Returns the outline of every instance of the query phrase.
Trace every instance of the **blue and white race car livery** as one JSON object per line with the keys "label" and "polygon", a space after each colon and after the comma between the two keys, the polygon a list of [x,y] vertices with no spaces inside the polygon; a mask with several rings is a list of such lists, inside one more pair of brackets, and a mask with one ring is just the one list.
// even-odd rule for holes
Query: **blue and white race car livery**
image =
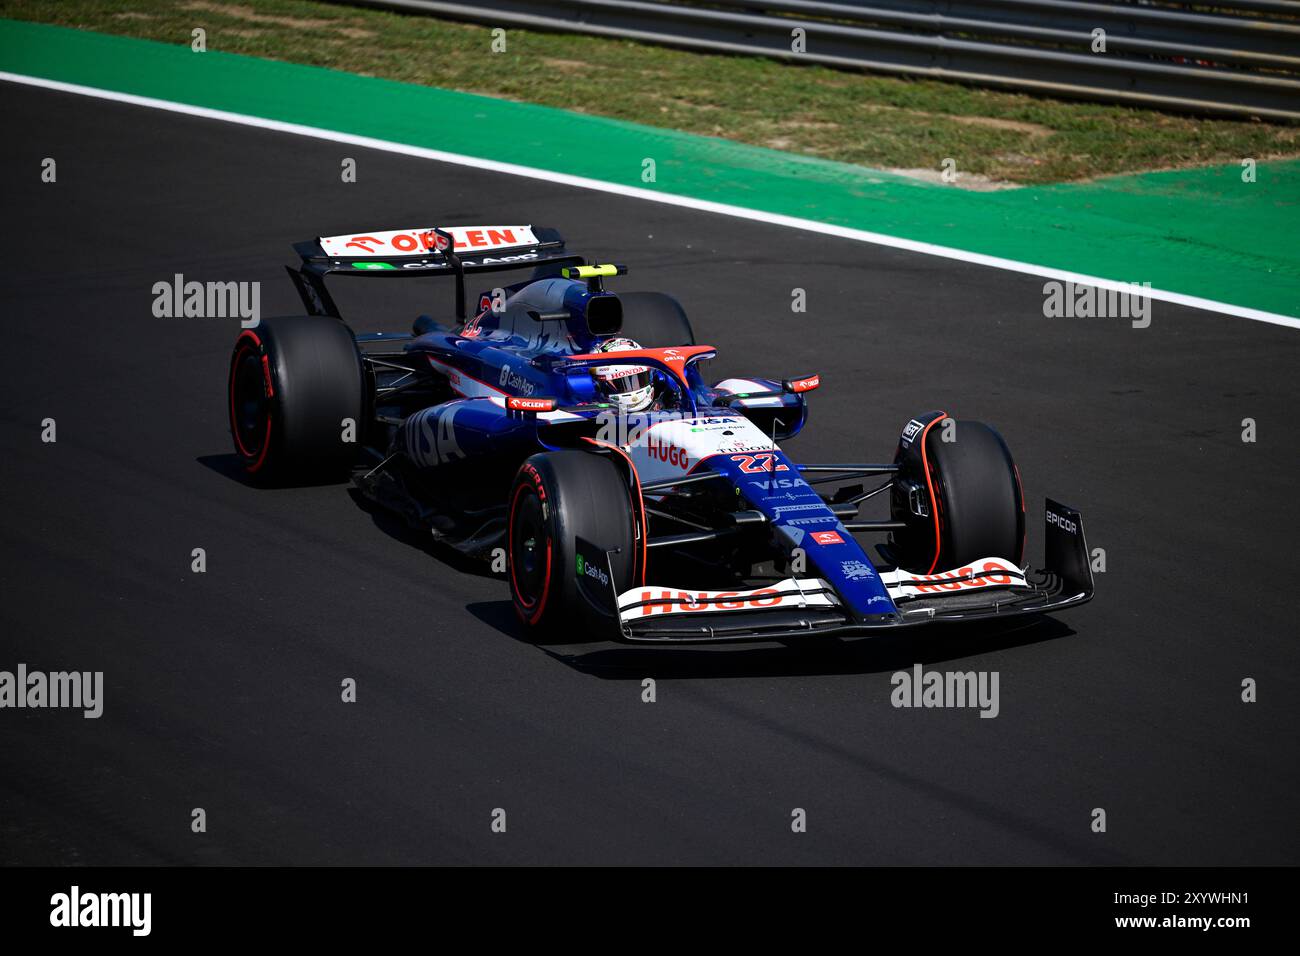
{"label": "blue and white race car livery", "polygon": [[[1049,499],[1045,508],[1046,556],[1042,571],[1024,565],[1025,507],[1018,471],[1001,436],[989,426],[932,410],[907,421],[888,462],[796,463],[780,446],[803,430],[819,375],[706,379],[716,348],[698,343],[682,305],[662,292],[610,292],[604,282],[628,273],[623,265],[592,263],[568,251],[555,229],[514,225],[410,228],[322,238],[296,246],[303,263],[289,270],[307,314],[268,319],[240,333],[229,370],[229,405],[236,452],[249,475],[268,482],[350,475],[362,495],[464,555],[491,562],[508,578],[515,611],[528,628],[580,638],[665,642],[779,639],[864,634],[905,625],[1040,613],[1089,601],[1093,583],[1080,513]],[[422,314],[409,332],[354,334],[343,321],[325,282],[329,276],[452,278],[456,311],[444,321]],[[466,277],[525,269],[525,279],[483,289],[467,310]],[[867,519],[859,511],[879,494],[889,516]],[[870,535],[877,540],[872,558],[860,541]]]}

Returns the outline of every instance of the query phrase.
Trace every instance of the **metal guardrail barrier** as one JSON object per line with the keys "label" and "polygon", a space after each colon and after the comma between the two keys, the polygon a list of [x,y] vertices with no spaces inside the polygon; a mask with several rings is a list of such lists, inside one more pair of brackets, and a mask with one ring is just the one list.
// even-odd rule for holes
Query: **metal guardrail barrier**
{"label": "metal guardrail barrier", "polygon": [[[425,13],[486,24],[609,36],[692,49],[786,60],[1207,115],[1249,116],[1300,122],[1300,3],[1295,0],[1221,0],[1204,3],[1165,2],[1101,3],[1066,0],[715,0],[711,2],[642,0],[350,0],[363,5]],[[804,30],[804,50],[794,52],[794,30]],[[1104,52],[1096,49],[1099,31],[1104,31]]]}

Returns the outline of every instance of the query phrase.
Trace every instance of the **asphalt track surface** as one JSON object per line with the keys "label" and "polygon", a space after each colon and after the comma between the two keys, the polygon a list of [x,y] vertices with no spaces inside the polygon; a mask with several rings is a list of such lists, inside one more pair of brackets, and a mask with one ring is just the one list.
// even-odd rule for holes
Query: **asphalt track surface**
{"label": "asphalt track surface", "polygon": [[[1,85],[5,344],[0,668],[104,670],[105,714],[97,721],[66,711],[0,711],[0,861],[8,863],[384,863],[1273,864],[1298,862],[1295,539],[1300,337],[1292,330],[1156,303],[1149,329],[1117,319],[1044,319],[1041,279],[528,180],[57,93]],[[996,424],[1015,451],[1030,499],[1030,556],[1041,555],[1042,496],[1049,493],[1082,510],[1091,547],[1105,548],[1107,565],[1091,606],[1019,626],[919,631],[814,650],[768,645],[667,649],[579,643],[538,648],[517,629],[502,579],[460,568],[363,509],[342,485],[263,491],[239,481],[230,456],[224,385],[235,320],[154,318],[152,285],[161,279],[261,280],[263,314],[298,311],[284,271],[295,239],[436,221],[555,224],[577,250],[633,266],[620,287],[672,290],[692,313],[699,338],[722,349],[718,374],[823,373],[809,429],[786,448],[802,460],[888,459],[902,423],[929,407]],[[998,671],[1001,714],[892,708],[890,675],[917,662],[929,669]],[[356,330],[405,330],[416,308],[450,311],[450,285],[352,280],[340,302]],[[340,183],[342,157],[358,159],[358,183]],[[57,158],[57,184],[40,183],[41,158]],[[791,314],[791,288],[807,289],[808,314]],[[339,701],[344,677],[357,679],[358,702]],[[55,418],[58,442],[42,444],[40,421]],[[190,572],[194,547],[207,549],[207,573]],[[1258,681],[1258,703],[1239,700],[1245,677]],[[190,832],[193,807],[207,811],[207,833]],[[807,810],[808,832],[791,833],[792,809]],[[507,810],[507,833],[490,831],[492,809]],[[1241,442],[1244,417],[1257,419],[1258,442]],[[645,677],[657,679],[657,703],[641,702]],[[1107,832],[1089,829],[1096,807],[1107,811]]]}

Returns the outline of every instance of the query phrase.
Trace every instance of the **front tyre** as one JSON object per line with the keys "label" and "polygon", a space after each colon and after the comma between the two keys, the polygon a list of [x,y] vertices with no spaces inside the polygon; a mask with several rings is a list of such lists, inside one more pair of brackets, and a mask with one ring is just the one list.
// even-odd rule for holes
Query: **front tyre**
{"label": "front tyre", "polygon": [[953,421],[933,412],[910,422],[896,460],[900,467],[891,495],[891,518],[907,523],[907,531],[895,532],[892,544],[901,567],[910,572],[926,574],[959,567],[980,558],[998,557],[1022,564],[1025,532],[1023,497],[1019,474],[1008,447],[998,432],[980,421]]}
{"label": "front tyre", "polygon": [[228,379],[228,400],[231,431],[236,453],[246,473],[259,480],[281,482],[293,479],[314,481],[344,477],[356,461],[363,423],[365,372],[352,334],[342,322],[324,317],[290,316],[267,319],[241,332],[233,350]]}
{"label": "front tyre", "polygon": [[567,450],[533,455],[520,467],[509,496],[508,539],[509,572],[512,602],[519,617],[536,635],[584,640],[600,628],[611,626],[578,593],[575,538],[582,537],[602,552],[615,551],[611,558],[614,591],[620,594],[632,585],[636,561],[634,520],[628,485],[616,464],[594,453]]}

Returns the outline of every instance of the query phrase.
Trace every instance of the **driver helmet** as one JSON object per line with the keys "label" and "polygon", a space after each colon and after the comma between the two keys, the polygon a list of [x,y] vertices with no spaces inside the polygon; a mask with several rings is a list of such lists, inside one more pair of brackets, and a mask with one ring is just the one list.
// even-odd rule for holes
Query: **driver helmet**
{"label": "driver helmet", "polygon": [[[639,412],[649,407],[653,400],[652,372],[646,365],[622,364],[611,364],[593,367],[591,371],[598,393],[606,400],[616,405],[623,412]],[[613,352],[641,350],[640,344],[629,338],[619,337],[608,340],[597,347],[597,352]]]}

